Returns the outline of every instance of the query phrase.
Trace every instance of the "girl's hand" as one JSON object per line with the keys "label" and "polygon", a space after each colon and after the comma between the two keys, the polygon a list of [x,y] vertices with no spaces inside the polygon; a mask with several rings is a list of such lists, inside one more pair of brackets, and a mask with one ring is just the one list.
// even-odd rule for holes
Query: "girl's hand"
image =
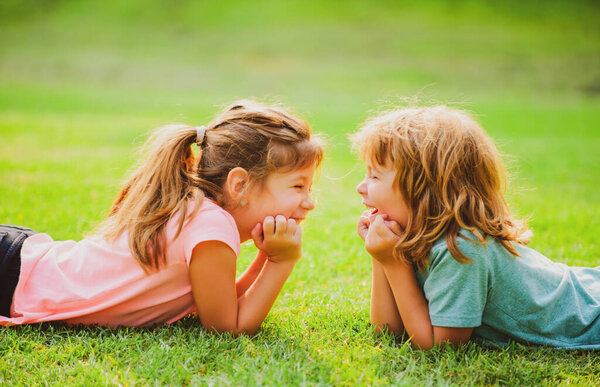
{"label": "girl's hand", "polygon": [[394,248],[400,237],[402,230],[397,222],[393,221],[387,220],[387,216],[378,214],[376,215],[370,215],[369,224],[365,238],[365,247],[371,256],[384,265],[389,262],[396,261],[393,254]]}
{"label": "girl's hand", "polygon": [[267,216],[262,223],[258,223],[251,232],[252,237],[256,247],[266,254],[268,260],[276,263],[287,262],[297,262],[301,256],[302,231],[294,219],[287,219],[282,215],[277,215],[275,218],[271,216]]}

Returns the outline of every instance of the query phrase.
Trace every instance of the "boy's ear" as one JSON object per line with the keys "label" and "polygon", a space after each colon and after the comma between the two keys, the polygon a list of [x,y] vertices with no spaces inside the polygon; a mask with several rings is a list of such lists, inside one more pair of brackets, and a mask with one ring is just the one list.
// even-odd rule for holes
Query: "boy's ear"
{"label": "boy's ear", "polygon": [[236,202],[240,201],[246,190],[249,183],[249,174],[245,169],[240,167],[236,167],[229,172],[227,177],[226,184],[227,191],[232,200]]}

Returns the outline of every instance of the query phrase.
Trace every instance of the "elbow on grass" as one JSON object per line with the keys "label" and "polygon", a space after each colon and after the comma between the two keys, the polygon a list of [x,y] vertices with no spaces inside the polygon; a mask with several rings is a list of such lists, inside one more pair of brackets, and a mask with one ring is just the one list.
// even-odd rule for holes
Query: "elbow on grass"
{"label": "elbow on grass", "polygon": [[430,350],[437,346],[432,343],[426,344],[428,343],[422,343],[420,344],[413,341],[411,341],[411,346],[412,344],[413,349],[417,350],[426,351]]}
{"label": "elbow on grass", "polygon": [[405,333],[403,328],[401,327],[396,327],[392,326],[392,324],[375,321],[371,319],[370,323],[374,326],[375,330],[375,333],[379,335],[388,334],[392,334],[397,336],[401,336]]}
{"label": "elbow on grass", "polygon": [[252,328],[237,327],[230,325],[226,325],[206,324],[202,323],[202,325],[206,331],[213,334],[220,335],[227,334],[234,338],[236,338],[241,335],[250,336],[254,336],[258,331],[260,327]]}
{"label": "elbow on grass", "polygon": [[454,341],[447,339],[437,339],[437,340],[433,337],[429,340],[415,340],[413,336],[410,338],[412,347],[417,350],[427,351],[436,348],[442,348],[451,347],[455,349],[464,345],[469,341]]}

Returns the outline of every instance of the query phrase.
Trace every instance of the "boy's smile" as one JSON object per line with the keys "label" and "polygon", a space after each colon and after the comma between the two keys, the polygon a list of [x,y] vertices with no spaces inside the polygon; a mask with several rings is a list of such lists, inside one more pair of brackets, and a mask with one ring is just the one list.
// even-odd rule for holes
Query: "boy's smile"
{"label": "boy's smile", "polygon": [[401,196],[399,189],[394,186],[394,181],[396,173],[395,169],[386,166],[376,165],[372,165],[367,163],[367,174],[363,180],[357,187],[357,191],[362,197],[363,204],[369,208],[375,209],[374,214],[383,215],[388,215],[390,219],[395,221],[403,228],[405,228],[408,220],[408,208]]}

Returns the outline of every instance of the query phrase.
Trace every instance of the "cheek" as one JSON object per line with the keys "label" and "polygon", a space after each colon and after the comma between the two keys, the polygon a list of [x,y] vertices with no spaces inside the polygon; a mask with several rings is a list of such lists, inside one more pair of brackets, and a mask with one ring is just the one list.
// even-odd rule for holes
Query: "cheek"
{"label": "cheek", "polygon": [[408,207],[403,200],[399,199],[397,199],[399,204],[398,205],[397,213],[398,215],[398,219],[401,226],[405,227],[408,219],[409,213],[409,209]]}
{"label": "cheek", "polygon": [[285,207],[290,210],[293,210],[300,206],[302,201],[302,196],[298,194],[293,194],[295,195],[290,195],[286,201],[285,202]]}
{"label": "cheek", "polygon": [[282,204],[285,209],[288,213],[288,216],[292,215],[294,211],[295,211],[302,206],[304,196],[298,193],[292,193],[294,194],[290,194]]}
{"label": "cheek", "polygon": [[288,192],[284,192],[276,195],[270,195],[269,197],[265,197],[261,200],[261,204],[262,204],[258,210],[262,215],[267,216],[273,216],[279,214],[281,214],[289,217],[294,210],[299,206],[300,200],[296,200],[298,196],[293,195]]}
{"label": "cheek", "polygon": [[388,202],[389,200],[390,195],[388,191],[383,187],[382,187],[376,183],[373,183],[370,187],[369,191],[368,192],[370,197],[383,203],[380,204],[384,204]]}

